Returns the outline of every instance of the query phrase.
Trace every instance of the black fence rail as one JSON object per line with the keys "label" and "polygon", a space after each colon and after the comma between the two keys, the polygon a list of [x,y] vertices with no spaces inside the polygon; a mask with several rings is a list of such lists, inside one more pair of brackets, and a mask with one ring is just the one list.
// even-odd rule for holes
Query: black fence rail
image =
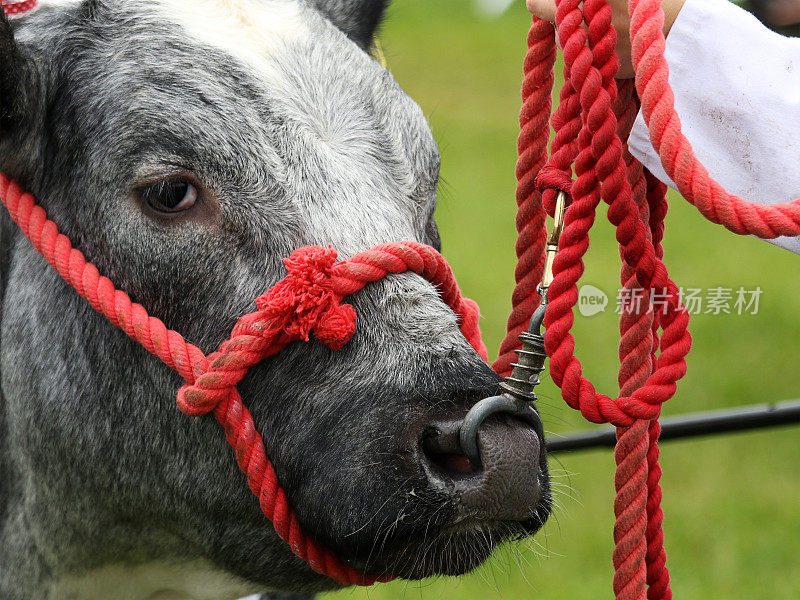
{"label": "black fence rail", "polygon": [[[687,438],[746,431],[781,426],[800,425],[800,399],[773,404],[766,404],[670,417],[661,419],[662,432],[660,442]],[[547,452],[552,453],[599,448],[613,448],[616,443],[615,427],[605,426],[592,431],[577,433],[561,438],[551,438],[547,440]]]}

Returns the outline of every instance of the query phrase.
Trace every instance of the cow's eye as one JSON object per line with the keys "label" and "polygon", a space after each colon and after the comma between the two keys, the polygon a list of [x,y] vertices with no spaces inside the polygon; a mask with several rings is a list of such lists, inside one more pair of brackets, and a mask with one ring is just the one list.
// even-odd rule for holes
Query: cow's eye
{"label": "cow's eye", "polygon": [[156,184],[145,187],[140,190],[141,197],[153,210],[164,213],[172,213],[184,211],[193,207],[197,201],[198,197],[198,189],[192,184],[185,181],[176,180],[174,181],[163,181]]}

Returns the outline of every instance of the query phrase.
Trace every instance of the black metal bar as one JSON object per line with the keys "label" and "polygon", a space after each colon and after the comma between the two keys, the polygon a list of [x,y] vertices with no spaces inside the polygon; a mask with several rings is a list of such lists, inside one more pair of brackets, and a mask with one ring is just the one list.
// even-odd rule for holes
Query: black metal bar
{"label": "black metal bar", "polygon": [[[661,420],[662,431],[660,441],[667,441],[685,438],[751,430],[770,427],[794,425],[800,424],[800,399],[773,404],[767,404],[666,418]],[[571,435],[562,439],[556,438],[547,439],[547,451],[550,453],[606,447],[614,448],[616,441],[616,429],[608,425],[593,431]]]}

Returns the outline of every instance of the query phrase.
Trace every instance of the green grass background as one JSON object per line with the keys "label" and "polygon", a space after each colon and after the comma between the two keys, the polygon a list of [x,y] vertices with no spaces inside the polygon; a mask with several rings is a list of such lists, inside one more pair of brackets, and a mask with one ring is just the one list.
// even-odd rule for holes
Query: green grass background
{"label": "green grass background", "polygon": [[[514,264],[514,172],[521,65],[530,20],[521,1],[498,20],[480,20],[462,0],[395,0],[382,34],[383,47],[394,76],[425,111],[444,156],[437,214],[445,253],[466,293],[481,303],[484,339],[495,357],[510,306]],[[800,599],[800,428],[787,428],[749,434],[670,443],[662,447],[666,545],[675,596],[680,599]],[[694,315],[691,326],[694,339],[688,374],[663,412],[667,415],[800,397],[797,348],[800,335],[798,257],[755,239],[737,237],[707,222],[673,192],[665,242],[666,259],[674,280],[685,287],[763,288],[759,315]],[[609,450],[562,456],[551,462],[559,489],[559,507],[534,544],[502,548],[488,564],[469,576],[455,579],[442,578],[416,583],[401,582],[324,595],[324,599],[506,599],[529,598],[578,600],[611,597],[613,457]],[[586,374],[607,394],[616,391],[617,317],[611,309],[603,315],[577,319],[575,331]],[[602,216],[594,230],[585,280],[605,290],[616,290],[619,259],[611,228]],[[566,406],[549,380],[539,388],[547,432],[564,433],[589,426]]]}

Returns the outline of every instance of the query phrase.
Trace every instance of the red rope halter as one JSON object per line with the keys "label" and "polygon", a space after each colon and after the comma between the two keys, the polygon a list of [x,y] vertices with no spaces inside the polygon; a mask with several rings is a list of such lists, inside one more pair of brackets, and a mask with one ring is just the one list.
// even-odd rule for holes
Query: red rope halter
{"label": "red rope halter", "polygon": [[[658,440],[660,406],[675,393],[676,383],[685,373],[685,357],[691,347],[687,313],[663,262],[662,240],[667,209],[666,188],[630,155],[625,144],[639,108],[639,99],[655,147],[666,170],[684,196],[710,220],[734,232],[768,238],[800,234],[800,201],[770,207],[749,203],[724,191],[698,162],[680,128],[664,57],[663,14],[659,0],[630,0],[636,91],[630,81],[619,83],[614,79],[619,67],[611,7],[603,0],[557,0],[556,24],[564,57],[564,83],[552,122],[555,133],[548,158],[547,148],[556,51],[554,26],[535,17],[528,37],[519,148],[517,200],[518,204],[517,285],[512,298],[513,309],[495,370],[507,376],[520,331],[525,328],[540,299],[534,287],[542,278],[546,212],[553,214],[556,190],[566,193],[570,201],[553,269],[554,279],[549,289],[545,342],[551,373],[566,402],[594,423],[609,422],[618,427],[615,515],[614,588],[617,599],[671,599],[663,540]],[[623,286],[619,376],[620,396],[614,399],[599,393],[583,375],[571,331],[589,233],[600,201],[608,203],[608,219],[616,228],[622,261],[621,282]],[[665,301],[663,310],[655,311],[651,299],[656,292]]]}
{"label": "red rope halter", "polygon": [[486,360],[487,354],[478,328],[479,310],[474,302],[462,296],[448,263],[434,248],[415,242],[388,243],[359,254],[346,261],[336,263],[336,251],[313,246],[297,249],[285,262],[289,274],[256,301],[258,311],[240,317],[229,338],[209,357],[159,320],[117,288],[63,236],[30,194],[23,193],[18,185],[0,173],[0,198],[15,222],[37,250],[75,291],[115,325],[181,375],[187,383],[177,393],[178,408],[190,417],[213,412],[235,452],[235,458],[260,506],[280,537],[289,544],[293,552],[317,572],[328,576],[343,585],[368,585],[393,578],[369,576],[345,564],[301,529],[300,523],[278,481],[252,417],[235,387],[251,366],[276,353],[294,340],[308,340],[311,333],[334,350],[342,348],[355,332],[356,316],[352,306],[340,303],[343,298],[392,273],[415,272],[435,285],[441,297],[460,317],[460,329],[476,351]]}

